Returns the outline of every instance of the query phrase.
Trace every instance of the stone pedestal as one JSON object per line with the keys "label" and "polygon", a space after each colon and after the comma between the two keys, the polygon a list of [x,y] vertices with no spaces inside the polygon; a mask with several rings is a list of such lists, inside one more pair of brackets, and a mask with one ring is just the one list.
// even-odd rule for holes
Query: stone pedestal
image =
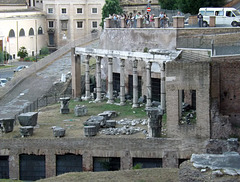
{"label": "stone pedestal", "polygon": [[143,28],[143,18],[138,18],[137,21],[137,28]]}
{"label": "stone pedestal", "polygon": [[33,134],[34,127],[32,126],[24,126],[20,127],[20,133],[22,137],[32,136]]}
{"label": "stone pedestal", "polygon": [[8,133],[8,132],[12,132],[14,127],[14,124],[13,126],[15,119],[9,118],[2,118],[4,119],[0,119],[0,124],[2,127],[3,132]]}
{"label": "stone pedestal", "polygon": [[228,144],[227,142],[227,148],[228,152],[237,152],[238,150],[238,146],[239,146],[238,142],[238,138],[231,138],[227,140]]}
{"label": "stone pedestal", "polygon": [[65,98],[60,98],[61,105],[60,112],[62,114],[68,114],[69,112],[69,108],[68,107],[70,99],[70,97],[63,97]]}
{"label": "stone pedestal", "polygon": [[88,111],[86,107],[83,105],[76,105],[74,111],[76,117],[77,115],[77,117],[86,115]]}
{"label": "stone pedestal", "polygon": [[106,127],[109,128],[115,128],[116,124],[116,120],[107,120],[106,123]]}
{"label": "stone pedestal", "polygon": [[173,28],[184,28],[184,16],[173,16]]}
{"label": "stone pedestal", "polygon": [[148,108],[146,109],[148,116],[148,129],[149,137],[160,137],[161,135],[162,119],[163,112],[162,109],[155,107],[153,108]]}
{"label": "stone pedestal", "polygon": [[111,28],[111,25],[110,27],[111,23],[111,18],[105,18],[105,28]]}
{"label": "stone pedestal", "polygon": [[87,137],[96,136],[96,135],[98,131],[96,127],[97,126],[84,126],[84,135]]}
{"label": "stone pedestal", "polygon": [[64,137],[65,135],[65,129],[60,127],[54,127],[53,129],[53,133],[54,137]]}
{"label": "stone pedestal", "polygon": [[155,28],[160,28],[160,18],[159,17],[156,17],[154,18]]}
{"label": "stone pedestal", "polygon": [[36,112],[29,112],[27,113],[23,113],[18,116],[18,119],[21,126],[36,126],[37,124],[38,113]]}
{"label": "stone pedestal", "polygon": [[209,26],[212,27],[216,27],[216,17],[214,16],[210,16],[209,21]]}
{"label": "stone pedestal", "polygon": [[121,28],[126,28],[126,23],[125,18],[121,18]]}

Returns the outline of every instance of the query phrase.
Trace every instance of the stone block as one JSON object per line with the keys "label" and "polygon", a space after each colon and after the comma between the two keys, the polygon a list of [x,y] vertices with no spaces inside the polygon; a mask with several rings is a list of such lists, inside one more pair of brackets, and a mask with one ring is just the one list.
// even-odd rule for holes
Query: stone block
{"label": "stone block", "polygon": [[82,116],[86,115],[88,111],[86,106],[82,105],[82,106],[80,105],[76,105],[74,110],[75,116]]}
{"label": "stone block", "polygon": [[100,127],[101,126],[105,126],[106,122],[106,121],[105,117],[101,116],[91,116],[88,120],[84,122],[84,125],[91,126],[96,126],[98,130]]}
{"label": "stone block", "polygon": [[4,119],[0,119],[0,125],[2,125],[3,131],[4,132],[6,133],[11,132],[13,131],[14,125],[13,126],[15,119],[11,118],[2,118]]}
{"label": "stone block", "polygon": [[68,114],[69,113],[69,109],[68,104],[69,106],[70,97],[62,97],[64,98],[60,98],[61,108],[60,109],[60,113],[63,114]]}
{"label": "stone block", "polygon": [[20,133],[22,137],[32,136],[33,134],[34,127],[32,126],[24,126],[20,127]]}
{"label": "stone block", "polygon": [[87,137],[96,136],[98,130],[97,130],[96,126],[84,126],[84,135]]}
{"label": "stone block", "polygon": [[53,133],[54,137],[64,137],[65,135],[65,129],[60,127],[53,127]]}
{"label": "stone block", "polygon": [[21,126],[36,126],[37,124],[38,113],[36,112],[29,112],[27,113],[23,113],[18,116],[18,119]]}
{"label": "stone block", "polygon": [[107,120],[106,123],[106,127],[111,128],[115,128],[116,126],[116,120]]}

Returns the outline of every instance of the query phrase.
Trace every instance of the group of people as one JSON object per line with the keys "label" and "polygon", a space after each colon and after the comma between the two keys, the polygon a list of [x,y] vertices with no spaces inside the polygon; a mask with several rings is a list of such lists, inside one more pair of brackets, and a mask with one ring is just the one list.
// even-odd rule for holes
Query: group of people
{"label": "group of people", "polygon": [[[114,28],[120,28],[121,26],[121,19],[124,18],[125,22],[127,28],[136,28],[137,26],[137,19],[142,18],[143,20],[143,26],[146,28],[154,28],[155,26],[154,20],[155,16],[156,15],[152,14],[150,15],[148,11],[146,14],[142,15],[141,12],[139,12],[134,14],[132,13],[127,14],[125,13],[121,15],[113,14],[114,15],[109,14],[109,18],[111,18],[112,19],[114,23],[113,24]],[[163,28],[168,27],[169,18],[167,16],[165,12],[161,12],[159,16],[160,20],[160,27]]]}

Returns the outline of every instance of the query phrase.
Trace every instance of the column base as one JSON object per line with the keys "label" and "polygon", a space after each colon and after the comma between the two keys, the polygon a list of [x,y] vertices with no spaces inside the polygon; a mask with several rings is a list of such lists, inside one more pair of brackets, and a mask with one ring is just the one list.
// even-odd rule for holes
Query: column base
{"label": "column base", "polygon": [[107,104],[113,104],[114,102],[114,100],[109,100],[108,99]]}
{"label": "column base", "polygon": [[87,101],[91,99],[91,97],[90,96],[86,96],[82,99],[85,101]]}
{"label": "column base", "polygon": [[139,108],[139,104],[134,104],[133,103],[132,108]]}
{"label": "column base", "polygon": [[126,102],[120,102],[120,106],[122,106],[126,105]]}
{"label": "column base", "polygon": [[102,100],[97,98],[96,97],[95,102],[101,102]]}

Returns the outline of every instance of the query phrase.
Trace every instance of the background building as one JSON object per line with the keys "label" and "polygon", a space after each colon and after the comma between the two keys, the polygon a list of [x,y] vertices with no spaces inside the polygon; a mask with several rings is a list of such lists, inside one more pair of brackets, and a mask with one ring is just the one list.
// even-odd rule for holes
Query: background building
{"label": "background building", "polygon": [[39,51],[42,47],[46,47],[46,36],[45,32],[46,20],[45,16],[42,12],[35,9],[29,8],[25,0],[18,1],[10,0],[6,1],[0,0],[0,25],[1,23],[0,30],[0,51],[6,51],[10,54],[12,58],[16,58],[19,48],[23,46],[27,49],[29,56],[35,56]]}
{"label": "background building", "polygon": [[48,36],[48,46],[54,48],[58,48],[74,40],[89,34],[94,31],[100,31],[101,29],[100,24],[102,20],[102,8],[106,0],[97,0],[99,1],[91,0],[73,0],[69,1],[63,0],[43,0],[43,12],[46,13],[46,20]]}

